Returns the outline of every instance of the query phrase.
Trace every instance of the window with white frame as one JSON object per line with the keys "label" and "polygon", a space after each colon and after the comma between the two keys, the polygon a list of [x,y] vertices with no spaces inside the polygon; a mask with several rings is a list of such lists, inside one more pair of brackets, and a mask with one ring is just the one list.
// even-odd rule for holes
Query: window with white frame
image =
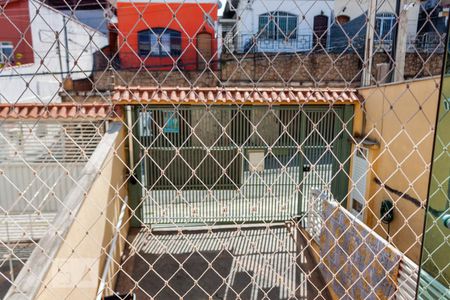
{"label": "window with white frame", "polygon": [[144,30],[138,32],[138,52],[141,57],[152,56],[157,56],[161,57],[168,56],[177,56],[181,54],[181,33],[175,30],[162,28],[153,28],[155,29]]}
{"label": "window with white frame", "polygon": [[376,16],[376,33],[375,40],[380,41],[384,41],[382,42],[388,43],[392,42],[393,36],[393,28],[395,24],[395,15],[391,13],[378,13]]}
{"label": "window with white frame", "polygon": [[0,63],[5,63],[11,61],[13,56],[13,44],[10,42],[9,42],[4,41],[0,42]]}
{"label": "window with white frame", "polygon": [[276,40],[295,39],[298,37],[296,32],[297,28],[298,17],[299,16],[285,12],[278,11],[274,12],[259,15],[259,29],[260,37],[263,38]]}

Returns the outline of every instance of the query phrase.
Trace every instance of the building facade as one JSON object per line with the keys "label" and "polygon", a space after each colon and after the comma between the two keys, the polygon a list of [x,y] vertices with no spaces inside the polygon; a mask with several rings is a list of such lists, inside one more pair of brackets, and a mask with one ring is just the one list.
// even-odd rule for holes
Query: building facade
{"label": "building facade", "polygon": [[214,69],[216,64],[217,54],[216,27],[218,4],[216,0],[208,0],[196,1],[192,0],[184,1],[144,1],[134,1],[120,0],[117,4],[118,30],[122,33],[119,38],[119,50],[122,69],[134,69],[143,66],[152,70],[169,70],[178,68],[182,70],[193,70],[209,68]]}
{"label": "building facade", "polygon": [[[443,13],[444,7],[439,1],[433,0],[427,0],[419,2],[411,2],[403,7],[399,12],[406,12],[406,18],[407,52],[433,52],[437,48],[443,50],[443,41],[445,29],[445,16]],[[366,0],[359,1],[353,0],[348,1],[340,0],[336,0],[333,13],[335,17],[334,23],[330,30],[331,38],[329,51],[341,52],[347,47],[349,38],[353,39],[351,50],[363,52],[367,31],[367,22],[369,7],[372,1]],[[397,2],[393,0],[389,0],[377,5],[375,9],[375,20],[374,47],[375,51],[391,51],[395,37],[396,27],[398,23],[397,18]]]}
{"label": "building facade", "polygon": [[227,23],[226,18],[234,19],[236,24],[233,28],[231,32],[225,33],[224,42],[228,44],[226,48],[232,48],[238,52],[258,52],[273,53],[306,52],[315,49],[319,50],[327,47],[328,41],[328,29],[331,23],[332,17],[332,9],[334,5],[334,1],[266,1],[258,0],[249,2],[245,1],[238,1],[226,6],[224,13],[224,18],[220,23]]}
{"label": "building facade", "polygon": [[[34,58],[32,46],[32,34],[30,30],[26,30],[30,22],[24,22],[20,20],[29,19],[28,1],[14,0],[0,0],[0,7],[5,11],[0,14],[0,27],[2,30],[0,33],[0,66],[5,66],[25,64],[29,64],[34,62]],[[21,35],[22,31],[25,35]]]}
{"label": "building facade", "polygon": [[60,97],[59,93],[64,82],[68,77],[74,80],[87,78],[92,74],[94,62],[94,54],[98,49],[108,45],[108,38],[100,32],[65,15],[59,11],[37,0],[19,0],[15,1],[3,1],[2,7],[5,13],[0,16],[0,26],[6,30],[0,31],[0,37],[3,61],[3,66],[0,70],[0,102],[14,103],[19,102],[60,102]]}

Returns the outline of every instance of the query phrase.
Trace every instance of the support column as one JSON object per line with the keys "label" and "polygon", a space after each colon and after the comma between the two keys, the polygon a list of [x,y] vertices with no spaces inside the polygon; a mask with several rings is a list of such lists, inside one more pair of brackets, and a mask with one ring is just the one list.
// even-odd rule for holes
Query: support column
{"label": "support column", "polygon": [[407,8],[406,9],[407,0],[398,0],[397,3],[398,19],[396,39],[396,46],[394,66],[394,82],[400,81],[404,81],[405,60],[406,56],[408,27]]}
{"label": "support column", "polygon": [[375,30],[376,8],[377,4],[377,0],[370,0],[368,11],[366,29],[366,33],[364,59],[364,64],[363,68],[364,68],[362,76],[362,86],[368,86],[371,84],[372,72],[373,48],[373,43]]}

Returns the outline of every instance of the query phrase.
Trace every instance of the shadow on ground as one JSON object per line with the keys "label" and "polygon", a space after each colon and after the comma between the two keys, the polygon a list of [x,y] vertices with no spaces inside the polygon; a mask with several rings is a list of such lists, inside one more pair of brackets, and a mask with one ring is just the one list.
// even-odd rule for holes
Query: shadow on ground
{"label": "shadow on ground", "polygon": [[296,299],[330,299],[319,271],[307,248],[305,240],[301,238],[295,239],[284,226],[267,228],[239,230],[226,230],[210,232],[186,232],[182,234],[166,233],[153,233],[146,229],[133,229],[129,236],[130,245],[126,250],[122,264],[124,269],[118,275],[116,293],[125,294],[133,290],[138,299],[190,299],[194,300],[209,299],[269,299],[273,300]]}

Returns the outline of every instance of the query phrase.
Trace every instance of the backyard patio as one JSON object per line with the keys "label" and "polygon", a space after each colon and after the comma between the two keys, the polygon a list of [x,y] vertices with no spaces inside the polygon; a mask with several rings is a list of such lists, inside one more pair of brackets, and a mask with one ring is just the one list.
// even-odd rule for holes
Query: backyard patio
{"label": "backyard patio", "polygon": [[198,231],[168,231],[152,232],[149,228],[131,229],[128,239],[129,245],[125,251],[122,263],[123,268],[118,277],[116,289],[117,294],[135,293],[138,299],[279,299],[330,299],[322,277],[313,257],[311,247],[293,227],[280,224],[268,227]]}

